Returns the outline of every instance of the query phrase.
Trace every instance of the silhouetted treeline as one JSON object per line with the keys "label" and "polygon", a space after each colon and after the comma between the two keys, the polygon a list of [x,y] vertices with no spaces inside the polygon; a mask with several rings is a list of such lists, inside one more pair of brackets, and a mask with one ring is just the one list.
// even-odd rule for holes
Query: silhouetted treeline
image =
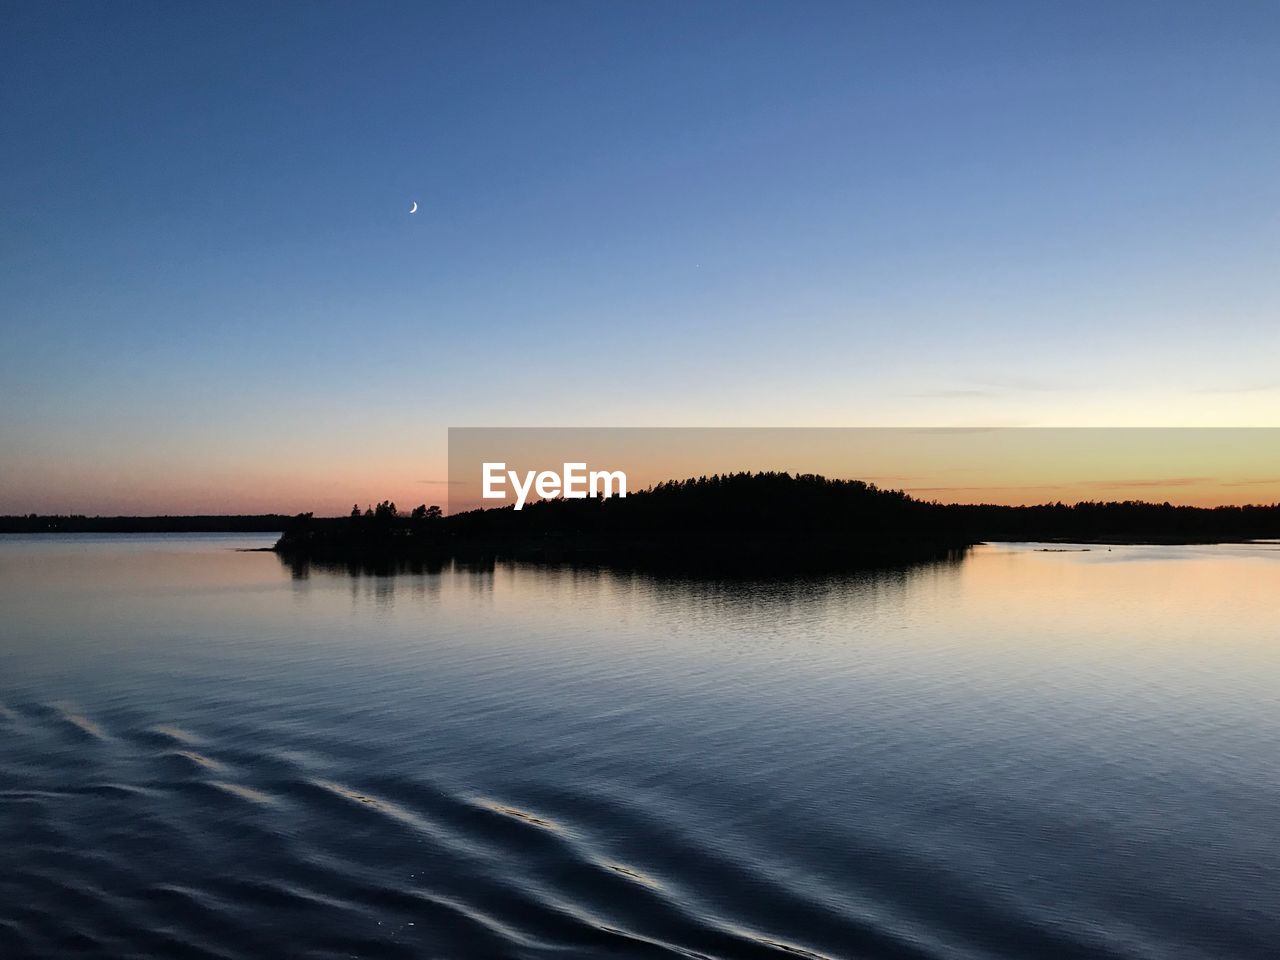
{"label": "silhouetted treeline", "polygon": [[1046,541],[1160,543],[1208,543],[1280,538],[1280,504],[1203,508],[1137,501],[1115,502],[1081,502],[1071,505],[1060,503],[1031,506],[969,505],[940,507],[958,517],[959,526],[970,533],[975,541]]}
{"label": "silhouetted treeline", "polygon": [[82,515],[44,515],[31,514],[20,516],[0,516],[0,533],[160,533],[183,532],[279,532],[297,519],[286,515],[223,515],[118,517],[93,517]]}
{"label": "silhouetted treeline", "polygon": [[438,508],[421,506],[407,517],[388,502],[340,519],[296,518],[277,545],[280,554],[328,562],[365,564],[389,558],[443,556],[467,559],[489,556],[548,561],[569,560],[668,566],[832,567],[911,562],[945,556],[968,543],[932,505],[865,483],[777,473],[746,473],[668,482],[623,498],[540,501],[517,511],[509,507],[442,516]]}
{"label": "silhouetted treeline", "polygon": [[1204,542],[1280,538],[1280,506],[1197,508],[1138,502],[1058,504],[1024,507],[989,505],[943,505],[865,483],[782,473],[738,473],[667,482],[624,498],[540,501],[518,511],[507,507],[442,516],[438,507],[421,506],[406,515],[388,501],[342,518],[318,519],[308,514],[293,519],[275,549],[288,558],[370,567],[411,558],[430,563],[446,557],[469,559],[491,556],[555,562],[561,560],[658,565],[770,568],[835,567],[910,562],[948,556],[984,540],[1128,542]]}

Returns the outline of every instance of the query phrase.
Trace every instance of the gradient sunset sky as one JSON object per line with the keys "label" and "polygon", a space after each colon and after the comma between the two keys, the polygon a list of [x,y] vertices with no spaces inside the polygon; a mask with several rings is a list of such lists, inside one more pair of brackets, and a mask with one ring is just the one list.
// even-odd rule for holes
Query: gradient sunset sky
{"label": "gradient sunset sky", "polygon": [[[1280,5],[1272,2],[742,3],[4,3],[0,23],[0,512],[333,512],[388,497],[402,504],[443,501],[447,426],[1280,426]],[[1176,485],[1142,489],[1148,499],[1178,499]]]}

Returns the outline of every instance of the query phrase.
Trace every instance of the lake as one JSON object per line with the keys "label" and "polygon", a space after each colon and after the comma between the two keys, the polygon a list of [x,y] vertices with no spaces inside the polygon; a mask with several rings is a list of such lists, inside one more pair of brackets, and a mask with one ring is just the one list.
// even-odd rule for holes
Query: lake
{"label": "lake", "polygon": [[263,547],[273,536],[2,536],[0,544],[0,956],[575,958],[1205,958],[1275,958],[1280,928],[1280,544],[1043,549],[1041,544],[984,544],[959,562],[784,582],[696,581],[587,570],[507,565],[382,576],[291,569]]}

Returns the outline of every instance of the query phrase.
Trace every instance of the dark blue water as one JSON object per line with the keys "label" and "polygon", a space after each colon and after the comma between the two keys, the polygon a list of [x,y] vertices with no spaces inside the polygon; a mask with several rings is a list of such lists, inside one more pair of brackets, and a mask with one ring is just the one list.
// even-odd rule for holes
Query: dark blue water
{"label": "dark blue water", "polygon": [[0,957],[552,957],[1179,958],[1275,958],[1280,937],[1280,547],[1128,547],[1066,553],[988,545],[958,564],[786,583],[713,583],[509,566],[379,578],[315,570],[298,577],[271,554],[236,552],[265,539],[213,537],[0,538]]}

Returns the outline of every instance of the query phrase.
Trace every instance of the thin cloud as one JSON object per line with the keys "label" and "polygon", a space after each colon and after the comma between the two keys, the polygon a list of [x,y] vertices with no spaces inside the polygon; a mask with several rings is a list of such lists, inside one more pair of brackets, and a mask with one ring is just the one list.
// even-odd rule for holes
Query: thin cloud
{"label": "thin cloud", "polygon": [[1026,490],[1051,490],[1075,488],[1102,489],[1123,489],[1127,488],[1142,489],[1156,487],[1180,487],[1204,484],[1217,484],[1222,482],[1215,478],[1197,477],[1173,477],[1173,478],[1089,480],[1034,484],[988,484],[912,487],[915,491],[928,492],[987,490],[993,491]]}
{"label": "thin cloud", "polygon": [[954,388],[952,389],[937,389],[906,394],[906,396],[921,398],[961,399],[966,398],[989,398],[999,396],[1001,391],[985,388]]}
{"label": "thin cloud", "polygon": [[1080,481],[1070,485],[1100,488],[1126,488],[1171,487],[1187,486],[1203,484],[1217,484],[1221,482],[1217,478],[1209,477],[1174,477],[1170,478],[1140,479],[1118,480],[1120,479]]}
{"label": "thin cloud", "polygon": [[1280,382],[1268,382],[1243,385],[1219,385],[1196,388],[1195,392],[1202,394],[1232,394],[1266,392],[1280,390]]}
{"label": "thin cloud", "polygon": [[1056,382],[1031,378],[985,378],[971,382],[972,386],[933,389],[906,394],[907,396],[957,399],[964,398],[992,398],[1017,393],[1063,392],[1074,388]]}
{"label": "thin cloud", "polygon": [[1050,484],[1031,485],[1027,484],[1005,485],[996,485],[983,484],[979,485],[927,486],[911,486],[910,490],[917,493],[930,492],[965,492],[1053,490],[1058,489],[1060,485]]}
{"label": "thin cloud", "polygon": [[954,434],[975,434],[997,432],[1025,427],[1031,425],[1024,421],[1009,421],[1005,423],[988,424],[979,426],[954,426],[903,428],[908,431],[919,434],[935,434],[939,435]]}
{"label": "thin cloud", "polygon": [[1264,485],[1280,485],[1280,477],[1253,479],[1227,481],[1223,481],[1221,485],[1230,487],[1239,486]]}

